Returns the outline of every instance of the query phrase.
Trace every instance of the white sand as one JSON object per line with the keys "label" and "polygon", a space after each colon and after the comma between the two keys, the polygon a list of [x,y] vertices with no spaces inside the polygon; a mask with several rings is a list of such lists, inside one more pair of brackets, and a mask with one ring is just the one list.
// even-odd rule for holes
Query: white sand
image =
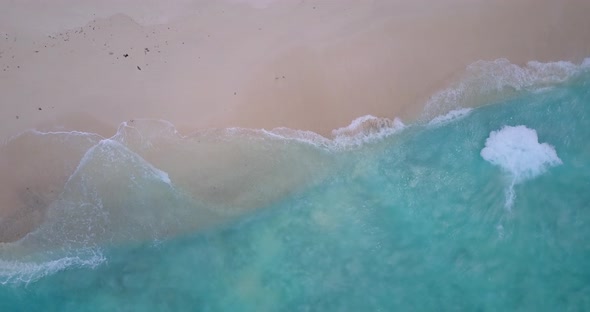
{"label": "white sand", "polygon": [[371,1],[336,0],[332,1],[269,0],[195,1],[98,1],[94,0],[12,1],[3,0],[0,16],[0,93],[2,97],[0,108],[0,138],[5,139],[28,128],[64,127],[112,134],[116,125],[131,118],[159,118],[169,120],[183,129],[236,126],[266,128],[281,126],[315,131],[325,135],[332,129],[346,125],[354,118],[366,114],[407,119],[416,116],[430,95],[444,87],[469,64],[480,59],[489,60],[504,57],[514,62],[565,60],[579,61],[590,54],[590,2],[581,0],[562,0],[470,1],[466,0],[422,1],[377,0]]}

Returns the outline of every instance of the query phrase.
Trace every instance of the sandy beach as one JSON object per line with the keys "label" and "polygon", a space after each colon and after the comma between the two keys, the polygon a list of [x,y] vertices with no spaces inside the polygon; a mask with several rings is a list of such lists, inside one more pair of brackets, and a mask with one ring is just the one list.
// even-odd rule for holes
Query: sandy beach
{"label": "sandy beach", "polygon": [[[93,132],[106,137],[112,136],[121,122],[142,118],[168,120],[185,134],[199,129],[236,127],[269,129],[280,127],[313,131],[329,138],[333,129],[344,127],[357,117],[368,115],[409,122],[418,117],[431,96],[460,79],[467,66],[477,61],[505,58],[518,66],[532,60],[544,62],[565,60],[578,63],[590,55],[590,2],[583,0],[555,0],[475,1],[461,0],[427,1],[374,0],[370,1],[344,0],[322,1],[288,0],[119,1],[71,0],[42,1],[38,0],[14,1],[0,0],[0,142],[5,142],[28,129]],[[10,229],[0,230],[0,241],[17,239],[41,221],[43,208],[54,200],[86,149],[75,151],[70,162],[43,151],[53,150],[50,141],[41,144],[32,138],[2,150],[0,161],[0,220],[14,219]],[[21,155],[33,145],[42,155]],[[71,167],[61,168],[66,161]]]}
{"label": "sandy beach", "polygon": [[120,122],[136,118],[167,119],[184,131],[213,127],[275,128],[280,126],[314,131],[329,137],[331,129],[346,126],[354,118],[364,115],[412,120],[433,93],[446,87],[474,61],[505,58],[518,65],[530,60],[547,61],[567,60],[577,62],[590,55],[590,3],[582,0],[552,1],[471,1],[459,0],[433,1],[194,1],[148,1],[86,1],[3,1],[0,16],[0,91],[2,95],[0,137],[4,140],[27,129],[74,129],[112,135]]}

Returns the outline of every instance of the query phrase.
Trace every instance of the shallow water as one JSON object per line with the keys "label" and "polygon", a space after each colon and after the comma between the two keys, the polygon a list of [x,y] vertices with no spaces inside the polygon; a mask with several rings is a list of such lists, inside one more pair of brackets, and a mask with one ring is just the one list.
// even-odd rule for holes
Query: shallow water
{"label": "shallow water", "polygon": [[[590,228],[590,144],[590,74],[582,70],[567,79],[504,89],[511,97],[474,109],[465,109],[405,126],[399,122],[370,120],[358,136],[327,140],[303,132],[291,133],[286,128],[272,132],[239,129],[209,130],[182,138],[171,125],[161,121],[136,121],[122,125],[117,135],[111,139],[96,138],[75,167],[57,168],[65,178],[63,190],[50,201],[35,232],[0,248],[0,307],[2,311],[423,311],[457,310],[466,311],[578,311],[590,309]],[[334,134],[350,133],[342,129]]]}

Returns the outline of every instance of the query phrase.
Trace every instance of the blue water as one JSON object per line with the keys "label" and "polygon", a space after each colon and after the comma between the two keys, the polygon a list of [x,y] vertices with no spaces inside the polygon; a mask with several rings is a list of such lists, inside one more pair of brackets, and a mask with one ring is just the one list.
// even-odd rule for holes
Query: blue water
{"label": "blue water", "polygon": [[[319,151],[327,169],[314,181],[273,201],[270,206],[252,210],[214,226],[157,239],[118,240],[114,243],[99,243],[103,261],[91,266],[75,264],[29,282],[10,281],[0,286],[0,311],[589,311],[590,304],[590,74],[581,74],[563,83],[539,90],[528,90],[506,100],[474,109],[463,117],[441,124],[416,123],[395,134],[357,148],[334,151]],[[495,164],[481,156],[491,133],[514,128],[516,146],[494,146],[504,153]],[[521,146],[544,147],[558,156],[559,162]],[[536,166],[527,171],[512,166]],[[536,132],[538,142],[526,136]]]}

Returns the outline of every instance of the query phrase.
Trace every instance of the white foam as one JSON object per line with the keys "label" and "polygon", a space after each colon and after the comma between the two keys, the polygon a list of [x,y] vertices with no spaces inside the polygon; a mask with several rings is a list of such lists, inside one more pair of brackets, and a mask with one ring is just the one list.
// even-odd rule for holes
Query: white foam
{"label": "white foam", "polygon": [[10,261],[0,260],[0,284],[4,285],[9,284],[27,284],[38,280],[44,277],[72,267],[85,267],[94,268],[104,262],[105,260],[104,256],[99,252],[93,251],[89,257],[72,256],[68,256],[54,260],[51,260],[43,262],[32,262]]}
{"label": "white foam", "polygon": [[95,153],[102,150],[111,152],[120,151],[115,155],[111,155],[111,162],[115,162],[119,161],[125,157],[131,159],[135,162],[140,163],[145,169],[145,175],[155,177],[168,185],[172,185],[169,175],[164,171],[155,167],[150,163],[145,160],[139,155],[117,141],[110,139],[103,139],[87,151],[82,158],[73,174],[67,179],[66,186],[75,175],[76,176],[81,169],[95,156]]}
{"label": "white foam", "polygon": [[346,150],[360,147],[364,144],[378,141],[397,133],[406,128],[403,122],[398,118],[393,119],[381,118],[370,115],[365,115],[352,121],[348,126],[336,129],[332,131],[332,138],[327,138],[321,135],[311,131],[298,130],[283,127],[275,128],[271,130],[261,129],[230,128],[224,129],[223,133],[230,136],[243,135],[261,136],[274,139],[299,142],[328,150]]}
{"label": "white foam", "polygon": [[487,161],[495,165],[500,167],[505,171],[510,174],[511,178],[510,186],[506,189],[506,207],[511,209],[515,196],[514,189],[514,185],[536,177],[546,172],[548,168],[562,164],[562,160],[558,157],[554,147],[546,143],[539,143],[537,133],[534,129],[527,128],[526,126],[521,125],[519,126],[505,126],[500,130],[491,132],[480,154]]}
{"label": "white foam", "polygon": [[430,126],[437,126],[449,123],[463,118],[470,114],[473,110],[470,108],[463,108],[461,109],[453,110],[448,113],[444,115],[438,116],[432,119],[429,123]]}
{"label": "white foam", "polygon": [[35,129],[31,129],[33,130],[28,130],[23,133],[29,133],[27,132],[33,133],[39,135],[63,135],[82,136],[99,137],[103,137],[95,133],[85,132],[72,130],[74,131],[42,131]]}
{"label": "white foam", "polygon": [[546,143],[539,143],[536,131],[521,125],[516,127],[506,126],[498,131],[492,131],[481,152],[481,156],[487,161],[502,168],[509,173],[519,182],[535,177],[543,173],[550,167],[563,163],[557,155],[554,147]]}
{"label": "white foam", "polygon": [[331,140],[320,135],[312,131],[298,130],[291,129],[289,128],[282,127],[278,128],[275,128],[271,130],[266,130],[262,129],[261,132],[265,135],[269,137],[276,138],[281,140],[296,141],[324,148],[329,148],[332,144]]}
{"label": "white foam", "polygon": [[16,134],[8,138],[4,141],[0,143],[0,147],[6,145],[7,145],[13,141],[28,135],[48,136],[57,137],[62,137],[65,141],[71,137],[85,137],[91,140],[99,140],[104,138],[98,134],[89,132],[75,131],[42,131],[35,129],[28,129]]}
{"label": "white foam", "polygon": [[435,93],[426,104],[423,114],[423,119],[432,119],[442,114],[464,107],[471,107],[483,104],[482,101],[487,102],[501,99],[503,95],[524,90],[533,90],[561,83],[568,80],[582,71],[590,68],[590,57],[579,64],[563,61],[543,63],[536,61],[530,61],[524,66],[513,64],[506,59],[499,59],[492,61],[477,61],[467,67],[466,71],[457,83],[453,84],[450,88]]}
{"label": "white foam", "polygon": [[347,126],[332,131],[333,139],[333,144],[337,147],[344,147],[359,146],[367,143],[376,141],[392,135],[401,131],[406,128],[405,124],[398,118],[393,119],[381,118],[370,115],[365,115],[354,120]]}

